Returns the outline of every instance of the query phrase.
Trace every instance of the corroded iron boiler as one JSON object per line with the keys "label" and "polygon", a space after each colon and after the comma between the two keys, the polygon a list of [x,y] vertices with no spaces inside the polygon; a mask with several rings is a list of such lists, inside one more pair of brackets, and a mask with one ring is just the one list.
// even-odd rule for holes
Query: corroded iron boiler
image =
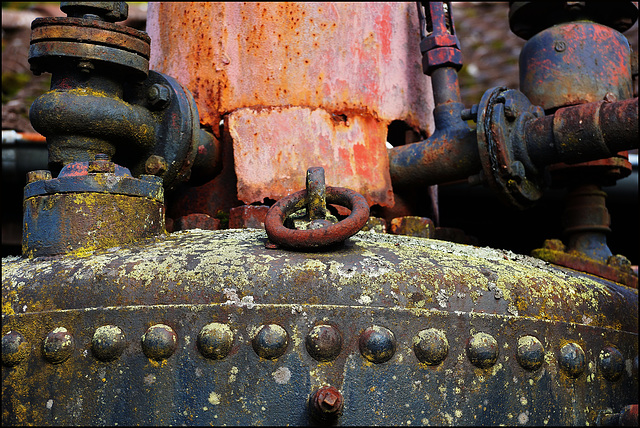
{"label": "corroded iron boiler", "polygon": [[[638,98],[632,98],[629,48],[621,34],[637,19],[637,8],[630,2],[615,7],[572,1],[553,8],[546,3],[513,3],[509,17],[513,32],[529,41],[521,54],[521,89],[489,88],[479,104],[466,108],[460,101],[457,74],[462,62],[449,4],[204,3],[151,4],[148,34],[115,24],[127,17],[125,3],[62,2],[67,17],[34,20],[30,59],[34,73],[52,72],[52,88],[30,109],[33,126],[48,139],[51,170],[30,172],[24,198],[23,256],[2,259],[2,424],[150,424],[527,425],[638,423],[638,279],[624,256],[613,255],[605,243],[609,220],[601,187],[629,173],[625,150],[637,148]],[[490,186],[507,204],[524,209],[535,203],[551,182],[568,187],[567,242],[549,241],[531,257],[472,245],[464,232],[437,227],[425,212],[437,219],[437,193],[432,185],[462,178]],[[405,123],[406,144],[385,148],[386,128],[393,120]]]}

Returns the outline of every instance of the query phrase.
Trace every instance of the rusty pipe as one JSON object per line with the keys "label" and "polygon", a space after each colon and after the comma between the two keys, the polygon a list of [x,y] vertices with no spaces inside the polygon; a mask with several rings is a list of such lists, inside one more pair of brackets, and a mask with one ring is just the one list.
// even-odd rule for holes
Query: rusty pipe
{"label": "rusty pipe", "polygon": [[[49,139],[59,135],[76,135],[95,136],[121,144],[134,144],[147,149],[152,148],[156,141],[156,120],[146,108],[128,103],[121,99],[98,95],[93,95],[90,91],[82,90],[72,91],[50,91],[37,98],[32,105],[29,112],[31,123],[36,130]],[[59,114],[51,114],[55,110]],[[65,164],[73,161],[69,159]]]}
{"label": "rusty pipe", "polygon": [[[610,103],[603,101],[562,108],[553,115],[529,120],[524,128],[524,132],[514,135],[512,142],[515,158],[526,165],[531,163],[540,168],[560,162],[575,163],[610,157],[621,151],[638,148],[638,97],[632,99]],[[402,187],[414,184],[432,185],[466,178],[477,173],[481,168],[475,131],[452,123],[438,130],[438,119],[443,120],[434,110],[437,131],[429,138],[420,142],[389,149],[390,174],[394,186]],[[516,150],[516,147],[523,147],[525,151]]]}
{"label": "rusty pipe", "polygon": [[[464,179],[479,172],[481,167],[477,143],[476,132],[468,127],[465,122],[459,121],[458,125],[442,128],[436,127],[436,131],[428,138],[419,142],[389,149],[389,158],[390,176],[394,187],[404,187],[417,184],[430,185]],[[434,112],[437,124],[442,113],[437,106]],[[452,103],[451,105],[459,112],[462,104]]]}
{"label": "rusty pipe", "polygon": [[601,101],[558,109],[554,115],[535,119],[528,122],[523,136],[528,154],[534,164],[542,166],[558,163],[576,163],[611,157],[621,151],[638,148],[638,97],[612,103]]}

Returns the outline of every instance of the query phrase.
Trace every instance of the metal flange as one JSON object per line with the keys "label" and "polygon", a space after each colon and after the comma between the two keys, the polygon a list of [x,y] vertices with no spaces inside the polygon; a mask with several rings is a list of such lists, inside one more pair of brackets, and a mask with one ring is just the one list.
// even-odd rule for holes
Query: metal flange
{"label": "metal flange", "polygon": [[523,93],[503,87],[494,87],[485,92],[478,106],[477,133],[478,149],[485,179],[490,187],[495,190],[504,202],[519,209],[526,209],[535,203],[542,195],[542,189],[548,185],[545,171],[539,170],[531,161],[524,145],[524,131],[527,121],[544,116],[544,112],[540,107],[533,105]]}

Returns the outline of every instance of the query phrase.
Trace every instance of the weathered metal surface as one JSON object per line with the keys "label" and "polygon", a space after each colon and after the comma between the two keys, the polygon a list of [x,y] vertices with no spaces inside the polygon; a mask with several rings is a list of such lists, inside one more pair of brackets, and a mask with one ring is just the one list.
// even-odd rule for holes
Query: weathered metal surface
{"label": "weathered metal surface", "polygon": [[32,24],[32,33],[29,60],[33,72],[39,74],[45,72],[60,72],[60,61],[54,58],[62,58],[66,61],[71,60],[75,62],[79,61],[84,64],[87,71],[95,69],[91,61],[105,62],[118,68],[119,72],[133,76],[137,79],[144,79],[149,70],[150,39],[146,33],[132,28],[96,19],[88,19],[68,17],[37,18]]}
{"label": "weathered metal surface", "polygon": [[242,206],[231,208],[229,216],[229,229],[236,229],[248,228],[261,229],[265,228],[264,224],[267,213],[270,207],[265,205],[256,206],[248,205],[242,205]]}
{"label": "weathered metal surface", "polygon": [[[618,412],[629,403],[637,402],[638,309],[637,291],[513,253],[415,238],[367,233],[356,234],[342,249],[327,253],[306,253],[264,249],[264,231],[183,231],[150,243],[107,252],[29,260],[15,258],[3,259],[3,361],[5,343],[27,343],[28,350],[3,367],[3,424],[308,424],[311,399],[319,388],[332,385],[343,398],[343,410],[336,422],[343,425],[458,424],[592,424],[604,413]],[[109,362],[96,358],[94,338],[102,326],[116,326],[127,343],[119,356]],[[65,361],[55,364],[45,360],[44,339],[51,333],[66,334],[58,356],[71,349]],[[150,345],[148,331],[168,332]],[[150,348],[167,354],[158,360],[146,356]],[[580,348],[584,359],[574,361],[571,350]],[[319,361],[316,349],[324,349],[329,361]],[[274,334],[260,336],[267,326]]]}
{"label": "weathered metal surface", "polygon": [[28,183],[24,190],[22,251],[26,257],[48,256],[75,251],[87,251],[115,247],[164,233],[164,195],[161,178],[144,174],[140,179],[131,177],[129,170],[109,161],[107,155],[101,154],[93,161],[68,164],[54,180],[49,171],[36,172],[28,177]]}
{"label": "weathered metal surface", "polygon": [[388,206],[393,205],[393,194],[388,169],[388,155],[384,143],[387,133],[387,125],[374,117],[329,114],[326,110],[303,107],[285,107],[273,109],[256,109],[246,108],[235,110],[226,120],[233,143],[234,164],[238,180],[238,198],[246,203],[263,202],[264,198],[279,199],[304,187],[304,175],[300,175],[298,171],[305,171],[309,165],[322,165],[329,181],[335,186],[349,188],[365,196],[370,205],[377,204]]}
{"label": "weathered metal surface", "polygon": [[520,55],[520,88],[533,104],[541,106],[547,111],[561,107],[600,101],[609,93],[621,100],[631,98],[633,94],[632,87],[629,43],[622,34],[610,27],[586,21],[581,21],[557,25],[544,30],[532,37],[524,46]]}
{"label": "weathered metal surface", "polygon": [[173,222],[173,231],[193,229],[214,230],[221,229],[221,223],[219,219],[210,217],[209,215],[201,213],[195,213],[180,217]]}
{"label": "weathered metal surface", "polygon": [[[604,262],[590,257],[585,253],[575,249],[571,250],[567,250],[566,246],[559,240],[550,239],[552,240],[545,240],[543,248],[536,249],[531,252],[532,256],[557,265],[568,267],[577,271],[590,273],[633,288],[638,288],[638,275],[632,270],[630,262],[620,255],[613,255],[607,258]],[[605,241],[604,246],[608,249]]]}
{"label": "weathered metal surface", "polygon": [[394,187],[404,188],[418,184],[428,185],[464,179],[479,172],[481,167],[477,146],[476,132],[460,119],[455,118],[456,112],[459,117],[463,107],[461,103],[449,103],[451,104],[436,107],[433,112],[436,119],[436,130],[429,138],[420,142],[396,147],[389,150],[389,171]]}
{"label": "weathered metal surface", "polygon": [[433,238],[435,234],[435,229],[433,221],[427,217],[410,216],[401,217],[392,219],[391,224],[391,233],[398,235],[403,235],[426,238]]}
{"label": "weathered metal surface", "polygon": [[[385,144],[388,125],[395,120],[405,121],[410,127],[428,134],[433,131],[429,83],[421,71],[418,24],[415,5],[411,3],[259,3],[151,3],[147,30],[154,41],[150,66],[174,76],[194,93],[204,124],[219,134],[221,118],[232,133],[239,199],[245,203],[264,202],[265,197],[276,200],[299,189],[302,182],[296,172],[322,159],[329,179],[334,185],[353,189],[366,196],[371,204],[393,205],[390,180],[388,176]],[[198,37],[192,37],[194,27],[198,29]]]}

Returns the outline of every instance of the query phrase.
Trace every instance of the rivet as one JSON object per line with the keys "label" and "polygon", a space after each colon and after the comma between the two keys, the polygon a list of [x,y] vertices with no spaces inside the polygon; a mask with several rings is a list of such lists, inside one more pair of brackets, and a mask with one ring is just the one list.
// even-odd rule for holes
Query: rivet
{"label": "rivet", "polygon": [[419,361],[428,365],[437,365],[446,359],[449,349],[448,341],[445,334],[441,331],[434,328],[430,328],[419,332],[413,339],[413,346],[414,352]]}
{"label": "rivet", "polygon": [[262,326],[262,327],[253,339],[252,344],[254,351],[261,357],[267,359],[275,359],[284,354],[288,345],[288,334],[284,328],[276,324],[270,324]]}
{"label": "rivet", "polygon": [[96,329],[93,336],[91,344],[91,351],[96,358],[102,361],[112,361],[118,358],[124,350],[126,346],[126,342],[125,335],[119,327],[112,325],[105,325]]}
{"label": "rivet", "polygon": [[10,367],[15,366],[27,357],[29,353],[29,345],[24,337],[19,333],[14,331],[10,331],[2,337],[2,362],[5,366]]}
{"label": "rivet", "polygon": [[344,402],[342,394],[333,386],[323,386],[310,396],[310,401],[311,415],[315,418],[325,421],[338,417],[342,411]]}
{"label": "rivet", "polygon": [[143,352],[148,358],[156,360],[164,360],[171,356],[177,348],[177,336],[171,327],[163,324],[157,324],[148,328],[147,330],[141,339]]}
{"label": "rivet", "polygon": [[499,353],[498,343],[493,336],[483,332],[479,332],[468,339],[466,347],[467,355],[472,364],[480,368],[485,369],[491,367],[496,363]]}
{"label": "rivet", "polygon": [[342,347],[342,338],[340,332],[334,327],[330,325],[318,325],[313,327],[306,337],[305,344],[308,353],[316,360],[322,362],[331,361],[337,357],[341,351]]}
{"label": "rivet", "polygon": [[215,322],[206,325],[203,327],[198,335],[197,344],[200,351],[205,357],[216,360],[225,358],[229,353],[233,344],[233,334],[231,330],[226,324],[216,323]]}
{"label": "rivet", "polygon": [[604,377],[610,381],[614,381],[620,378],[624,369],[624,359],[619,350],[611,346],[607,346],[600,352],[599,359],[599,364]]}
{"label": "rivet", "polygon": [[518,339],[516,356],[520,365],[527,370],[534,371],[541,367],[544,360],[544,348],[541,342],[535,336],[523,336]]}
{"label": "rivet", "polygon": [[73,352],[74,348],[74,340],[71,334],[63,327],[58,327],[48,333],[43,343],[43,354],[45,359],[54,364],[58,364],[67,360]]}
{"label": "rivet", "polygon": [[585,355],[580,345],[571,342],[564,345],[560,350],[559,364],[567,373],[571,377],[577,377],[584,371],[585,365]]}
{"label": "rivet", "polygon": [[366,329],[361,335],[359,339],[359,348],[362,355],[368,360],[376,364],[383,363],[391,359],[395,352],[396,348],[396,341],[393,332],[384,327],[378,326],[373,326]]}

